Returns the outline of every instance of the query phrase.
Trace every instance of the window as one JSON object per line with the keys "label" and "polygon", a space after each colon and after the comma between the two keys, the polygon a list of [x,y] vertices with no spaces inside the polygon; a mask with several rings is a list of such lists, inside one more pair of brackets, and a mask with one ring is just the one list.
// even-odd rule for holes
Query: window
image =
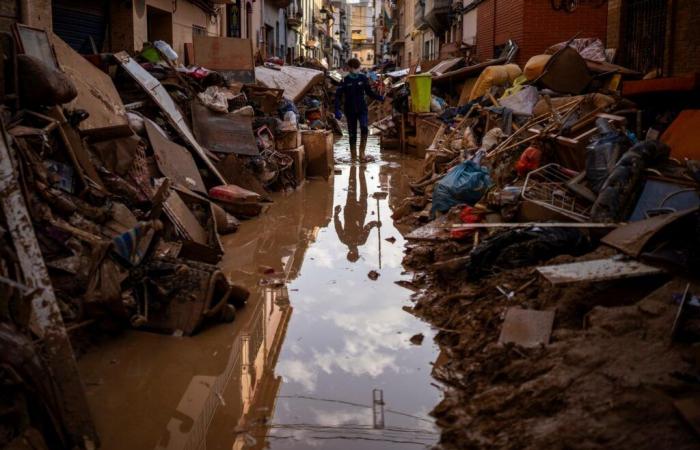
{"label": "window", "polygon": [[227,36],[232,37],[241,38],[241,0],[237,0],[233,3],[227,5]]}

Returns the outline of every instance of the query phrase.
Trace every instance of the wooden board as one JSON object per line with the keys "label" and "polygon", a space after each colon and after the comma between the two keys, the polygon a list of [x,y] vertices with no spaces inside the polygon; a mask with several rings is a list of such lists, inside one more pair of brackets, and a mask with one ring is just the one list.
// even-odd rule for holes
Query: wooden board
{"label": "wooden board", "polygon": [[700,398],[686,398],[684,399],[677,400],[673,403],[677,410],[698,435],[700,435]]}
{"label": "wooden board", "polygon": [[193,131],[198,142],[210,151],[225,154],[233,153],[251,156],[259,156],[259,151],[252,127],[253,117],[244,115],[222,114],[213,111],[198,101],[192,101],[191,106]]}
{"label": "wooden board", "polygon": [[498,341],[502,344],[512,343],[524,347],[535,347],[548,344],[551,336],[555,312],[551,311],[528,310],[515,307],[507,309],[505,318]]}
{"label": "wooden board", "polygon": [[207,240],[207,232],[200,224],[192,212],[187,206],[177,192],[171,190],[169,195],[164,204],[164,208],[167,216],[173,223],[178,231],[184,238],[205,246],[208,245]]}
{"label": "wooden board", "polygon": [[125,52],[120,52],[114,55],[120,65],[146,92],[159,107],[166,117],[168,121],[177,131],[186,143],[187,142],[195,153],[208,168],[217,180],[222,184],[228,184],[227,180],[223,177],[214,164],[205,150],[198,142],[195,138],[177,106],[172,98],[159,81],[155,78]]}
{"label": "wooden board", "polygon": [[554,285],[562,285],[580,282],[592,282],[607,281],[661,274],[663,270],[632,260],[627,261],[608,258],[610,259],[604,259],[571,263],[557,265],[538,267],[537,271],[541,274]]}
{"label": "wooden board", "polygon": [[300,101],[305,94],[316,84],[321,82],[325,79],[323,72],[313,69],[291,66],[283,66],[278,70],[262,66],[259,66],[255,68],[256,81],[269,88],[283,89],[285,97],[295,102]]}
{"label": "wooden board", "polygon": [[329,130],[315,130],[313,131],[306,131],[302,133],[302,138],[307,166],[306,170],[308,176],[320,176],[328,179],[333,172],[334,166],[333,143],[333,133]]}
{"label": "wooden board", "polygon": [[193,40],[193,54],[194,64],[222,73],[225,78],[245,83],[255,83],[255,76],[252,40],[246,39],[212,36],[204,36],[194,35]]}
{"label": "wooden board", "polygon": [[63,106],[68,109],[84,109],[89,113],[89,117],[80,123],[78,128],[82,132],[101,128],[123,126],[128,126],[125,109],[121,99],[110,77],[84,58],[53,33],[49,33],[49,40],[54,50],[59,66],[75,85],[78,93],[77,97],[69,103]]}
{"label": "wooden board", "polygon": [[[168,139],[160,127],[149,119],[144,117],[145,122],[145,126],[151,146],[153,150],[158,167],[163,175],[169,178],[171,182],[180,184],[189,187],[195,191],[206,195],[207,191],[203,181],[194,160],[189,151],[185,148]],[[194,182],[194,186],[190,186],[187,180],[188,178]]]}
{"label": "wooden board", "polygon": [[688,210],[657,216],[625,225],[614,230],[602,238],[601,242],[634,257],[638,257],[643,252],[647,245],[653,238],[667,227],[687,216],[696,212],[699,209],[696,207]]}

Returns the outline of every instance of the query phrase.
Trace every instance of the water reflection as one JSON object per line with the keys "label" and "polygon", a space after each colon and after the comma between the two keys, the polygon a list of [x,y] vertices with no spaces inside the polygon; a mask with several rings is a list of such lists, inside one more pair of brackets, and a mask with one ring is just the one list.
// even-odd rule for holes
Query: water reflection
{"label": "water reflection", "polygon": [[[365,225],[368,203],[367,186],[365,174],[366,169],[364,165],[360,166],[352,165],[348,171],[349,175],[347,186],[347,195],[344,207],[340,205],[336,205],[334,211],[334,223],[336,232],[338,239],[348,247],[347,258],[349,262],[356,262],[359,258],[359,252],[358,247],[365,245],[371,231],[375,227],[380,227],[381,223],[377,220],[372,220]],[[343,222],[341,225],[340,216],[341,209],[343,212]],[[359,173],[359,193],[358,190],[358,171]]]}
{"label": "water reflection", "polygon": [[[292,195],[280,196],[267,214],[243,224],[239,231],[223,241],[227,251],[220,266],[231,278],[251,289],[251,299],[232,324],[213,327],[190,339],[132,332],[87,354],[80,363],[104,449],[286,449],[329,448],[342,450],[424,448],[438,439],[428,412],[438,402],[439,392],[431,386],[430,365],[436,355],[427,326],[402,310],[411,293],[393,283],[402,278],[403,239],[390,220],[389,202],[399,201],[406,186],[405,169],[412,161],[390,161],[362,166],[342,164],[342,173],[327,182],[313,180]],[[383,428],[377,426],[377,406],[372,397],[376,389],[383,394]],[[411,346],[409,336],[421,332],[428,337],[422,347]],[[375,282],[366,277],[371,269],[382,274]],[[398,239],[392,245],[382,239],[388,236]],[[369,155],[377,151],[370,138]],[[380,191],[389,191],[389,197],[373,195]]]}

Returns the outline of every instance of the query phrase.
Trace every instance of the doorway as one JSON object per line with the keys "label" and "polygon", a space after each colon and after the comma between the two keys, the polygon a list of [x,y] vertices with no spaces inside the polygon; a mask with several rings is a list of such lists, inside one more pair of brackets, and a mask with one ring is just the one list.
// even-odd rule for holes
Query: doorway
{"label": "doorway", "polygon": [[147,38],[149,42],[153,42],[157,40],[162,40],[172,45],[173,41],[173,33],[172,14],[166,11],[151,6],[147,6]]}

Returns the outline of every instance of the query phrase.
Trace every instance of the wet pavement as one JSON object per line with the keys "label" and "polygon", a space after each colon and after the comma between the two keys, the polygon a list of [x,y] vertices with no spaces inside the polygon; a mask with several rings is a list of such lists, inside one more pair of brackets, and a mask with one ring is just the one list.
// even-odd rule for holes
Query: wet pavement
{"label": "wet pavement", "polygon": [[[369,137],[368,154],[376,160],[362,165],[350,163],[346,140],[336,143],[336,168],[342,171],[327,181],[312,180],[293,193],[275,195],[270,209],[258,218],[243,223],[238,232],[223,239],[227,250],[220,267],[237,283],[251,289],[251,298],[232,324],[211,326],[191,339],[131,331],[88,352],[79,362],[104,449],[253,449],[269,447],[275,449],[397,449],[426,448],[437,441],[438,433],[428,413],[439,401],[440,392],[429,374],[437,355],[429,327],[402,309],[409,301],[411,292],[394,283],[411,277],[402,273],[403,239],[392,223],[390,205],[396,205],[408,191],[408,174],[417,169],[419,161],[391,153],[380,154],[375,137]],[[426,336],[421,346],[411,345],[409,338],[420,332]],[[380,276],[374,281],[367,274],[375,270]]]}

